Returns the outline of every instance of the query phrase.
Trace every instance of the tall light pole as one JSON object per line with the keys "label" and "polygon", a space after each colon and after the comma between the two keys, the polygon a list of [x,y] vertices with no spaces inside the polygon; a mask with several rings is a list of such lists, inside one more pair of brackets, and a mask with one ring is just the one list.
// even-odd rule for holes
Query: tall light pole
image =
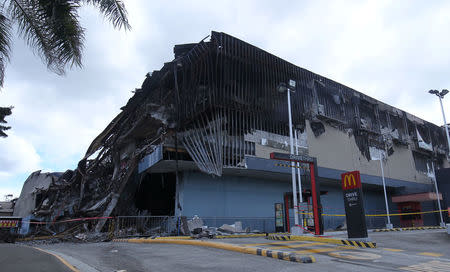
{"label": "tall light pole", "polygon": [[[297,162],[297,173],[299,197],[299,205],[302,205],[303,201],[302,194],[302,190],[300,164],[301,163]],[[299,155],[298,136],[297,130],[295,130],[295,143],[296,149],[295,147],[296,155]],[[304,229],[303,216],[302,212],[299,217],[300,217],[301,228]]]}
{"label": "tall light pole", "polygon": [[447,158],[450,158],[450,137],[449,133],[448,124],[447,124],[444,110],[442,100],[447,93],[448,95],[449,91],[447,89],[443,89],[440,93],[438,90],[430,90],[429,92],[430,94],[434,94],[439,97],[439,100],[443,117],[444,122],[444,126],[446,134],[448,145],[449,152],[447,154]]}
{"label": "tall light pole", "polygon": [[[277,88],[280,93],[286,92],[287,94],[288,113],[289,119],[289,125],[290,147],[290,154],[294,156],[294,147],[293,132],[292,117],[291,108],[290,93],[295,92],[296,82],[293,80],[289,80],[289,84],[284,83],[280,83]],[[298,209],[297,193],[295,173],[295,162],[291,162],[292,187],[293,191],[293,200],[294,216],[294,220],[295,226],[291,230],[291,234],[296,235],[303,234],[303,229],[299,226]]]}
{"label": "tall light pole", "polygon": [[[450,92],[446,89],[444,89],[440,92],[437,90],[430,90],[429,92],[430,94],[434,94],[439,97],[440,104],[444,122],[444,126],[446,134],[448,145],[449,152],[447,154],[447,158],[450,159],[450,137],[449,132],[448,125],[446,121],[445,114],[443,107],[442,98]],[[442,211],[440,203],[439,193],[438,188],[436,176],[434,166],[434,162],[432,162],[433,177],[435,185],[436,195],[437,199],[441,223],[440,221],[440,226],[445,227],[445,224],[443,220]]]}
{"label": "tall light pole", "polygon": [[435,186],[436,194],[438,205],[439,212],[440,216],[440,225],[441,227],[445,227],[446,225],[443,220],[442,211],[440,203],[440,200],[438,188],[437,184],[435,171],[434,167],[434,163],[432,160],[431,165],[432,163],[433,178]]}
{"label": "tall light pole", "polygon": [[383,153],[380,149],[379,151],[379,156],[380,164],[382,179],[383,187],[384,191],[385,203],[387,217],[388,223],[386,224],[386,228],[388,229],[392,229],[393,227],[392,223],[391,225],[389,210],[388,202],[387,197],[386,186],[384,173],[383,162]]}

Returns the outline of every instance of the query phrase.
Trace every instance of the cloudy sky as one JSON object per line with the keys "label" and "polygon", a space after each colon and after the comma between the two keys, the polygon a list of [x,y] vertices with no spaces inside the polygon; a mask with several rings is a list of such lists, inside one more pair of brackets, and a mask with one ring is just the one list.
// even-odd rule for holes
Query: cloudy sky
{"label": "cloudy sky", "polygon": [[[0,106],[14,105],[13,115],[6,119],[12,127],[7,138],[0,138],[0,201],[7,192],[18,196],[25,178],[33,171],[41,169],[45,171],[63,171],[74,168],[92,140],[109,122],[132,95],[131,91],[140,86],[147,72],[160,69],[164,63],[173,59],[174,44],[197,42],[209,35],[211,30],[226,32],[302,67],[337,81],[399,108],[439,125],[443,123],[438,100],[427,93],[429,89],[450,88],[450,1],[281,1],[194,1],[165,1],[125,0],[132,28],[129,32],[114,30],[95,9],[88,7],[82,9],[81,18],[86,34],[83,69],[71,69],[64,78],[51,73],[29,49],[21,39],[15,39],[12,62],[8,65],[4,87],[0,93]],[[450,119],[450,95],[443,101],[446,113]]]}

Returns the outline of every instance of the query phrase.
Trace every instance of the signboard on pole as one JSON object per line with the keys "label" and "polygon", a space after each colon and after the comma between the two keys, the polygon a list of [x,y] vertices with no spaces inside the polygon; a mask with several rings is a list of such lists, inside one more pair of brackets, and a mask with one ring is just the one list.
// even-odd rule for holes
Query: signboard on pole
{"label": "signboard on pole", "polygon": [[343,193],[346,215],[348,238],[366,238],[368,237],[365,217],[365,213],[363,204],[362,185],[359,171],[354,171],[341,174],[342,181],[342,185]]}
{"label": "signboard on pole", "polygon": [[283,232],[285,231],[284,227],[284,223],[283,212],[284,214],[283,208],[283,204],[281,203],[275,203],[275,226],[276,232]]}

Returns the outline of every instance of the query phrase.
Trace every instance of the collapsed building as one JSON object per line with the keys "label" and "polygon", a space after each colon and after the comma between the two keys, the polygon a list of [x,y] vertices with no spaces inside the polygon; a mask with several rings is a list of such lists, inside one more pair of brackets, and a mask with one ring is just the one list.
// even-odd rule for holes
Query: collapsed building
{"label": "collapsed building", "polygon": [[[272,152],[289,153],[289,128],[286,96],[277,92],[277,85],[294,80],[297,86],[291,96],[293,125],[299,137],[296,145],[300,153],[317,159],[322,211],[329,214],[343,213],[343,203],[339,174],[351,170],[360,170],[362,178],[366,210],[373,213],[384,209],[384,202],[379,157],[384,154],[384,166],[389,199],[391,208],[401,210],[403,204],[394,205],[391,197],[433,191],[432,181],[433,169],[449,167],[445,134],[442,128],[341,84],[299,67],[245,42],[224,33],[212,32],[210,38],[197,43],[176,45],[174,49],[175,58],[157,71],[147,74],[141,88],[137,89],[122,110],[94,140],[74,171],[68,171],[51,181],[46,189],[40,191],[32,214],[35,219],[52,221],[63,218],[122,215],[160,215],[218,217],[274,217],[274,204],[282,202],[287,220],[292,214],[292,191],[289,167],[284,167],[282,162],[269,159]],[[303,199],[307,204],[311,196],[309,170],[305,166],[301,170]],[[425,197],[417,200],[416,210],[433,210],[435,202]],[[334,228],[340,223],[333,218],[324,220],[325,228]],[[434,215],[421,223],[434,224],[436,219]],[[415,218],[401,224],[420,224],[419,219]],[[104,222],[99,221],[94,229],[101,230]]]}

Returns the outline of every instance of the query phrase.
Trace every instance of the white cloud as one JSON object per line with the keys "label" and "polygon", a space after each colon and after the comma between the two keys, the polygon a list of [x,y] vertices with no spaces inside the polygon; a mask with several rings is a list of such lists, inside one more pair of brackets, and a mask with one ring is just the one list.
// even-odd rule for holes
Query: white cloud
{"label": "white cloud", "polygon": [[26,139],[16,135],[13,131],[12,133],[9,133],[8,141],[0,140],[0,200],[3,200],[3,197],[8,194],[12,194],[17,198],[20,194],[22,183],[30,173],[40,168],[41,159],[33,145]]}
{"label": "white cloud", "polygon": [[0,178],[15,174],[33,171],[38,168],[41,160],[33,145],[25,139],[12,133],[9,134],[8,141],[0,141],[0,150],[3,150],[0,153]]}

